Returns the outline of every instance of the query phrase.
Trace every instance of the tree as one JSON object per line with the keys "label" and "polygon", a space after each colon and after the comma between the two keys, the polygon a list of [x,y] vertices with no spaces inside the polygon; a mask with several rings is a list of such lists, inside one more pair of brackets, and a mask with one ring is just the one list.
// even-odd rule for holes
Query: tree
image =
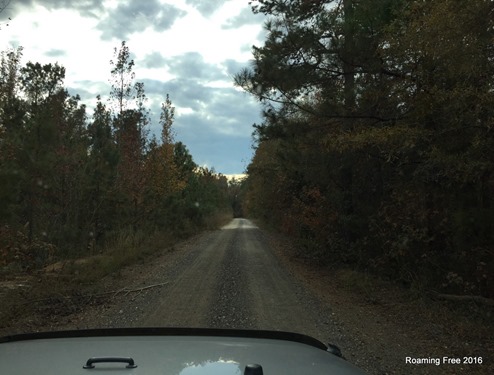
{"label": "tree", "polygon": [[[58,245],[69,243],[76,243],[81,240],[87,231],[87,219],[81,207],[84,201],[85,171],[87,163],[87,149],[88,143],[86,127],[86,106],[80,103],[80,96],[70,96],[66,90],[62,90],[46,105],[50,110],[51,116],[50,120],[55,125],[55,138],[53,152],[54,159],[50,162],[52,170],[48,178],[45,182],[46,200],[44,209],[46,217],[51,219],[45,230],[52,242]],[[81,251],[80,247],[74,250]]]}
{"label": "tree", "polygon": [[69,241],[76,244],[85,225],[81,209],[85,160],[87,153],[87,144],[85,136],[85,106],[79,104],[80,97],[71,97],[63,87],[65,69],[57,64],[42,64],[29,62],[24,67],[20,68],[21,49],[7,53],[8,60],[2,59],[2,86],[0,104],[0,111],[2,115],[2,130],[5,136],[1,143],[2,152],[0,170],[5,179],[5,187],[0,189],[1,193],[6,193],[5,210],[2,216],[17,230],[27,228],[27,249],[36,248],[39,237],[58,246]]}
{"label": "tree", "polygon": [[114,48],[114,59],[110,60],[111,67],[113,67],[111,71],[112,77],[110,81],[111,85],[111,96],[116,102],[117,114],[122,115],[127,106],[127,102],[133,97],[133,81],[135,77],[135,73],[133,72],[134,60],[130,59],[130,53],[125,41],[122,41],[120,49]]}
{"label": "tree", "polygon": [[[264,104],[264,121],[254,129],[259,145],[248,172],[246,203],[249,210],[295,237],[310,256],[342,262],[407,282],[421,283],[435,288],[454,287],[485,294],[493,284],[494,266],[491,249],[494,215],[492,202],[493,160],[492,147],[494,51],[491,47],[494,30],[493,23],[494,3],[482,0],[459,3],[452,0],[424,1],[299,1],[264,0],[255,2],[254,11],[271,16],[266,25],[268,35],[264,46],[253,48],[254,64],[236,75],[235,81]],[[462,285],[451,286],[450,274],[461,275]],[[483,279],[471,276],[484,270]]]}
{"label": "tree", "polygon": [[[148,153],[146,165],[148,170],[147,174],[149,183],[148,187],[152,192],[152,194],[160,199],[168,197],[184,189],[186,183],[185,176],[180,171],[185,172],[184,168],[176,163],[175,146],[172,127],[174,120],[174,109],[168,93],[165,100],[161,106],[160,122],[161,128],[161,135],[160,144],[156,139],[152,143]],[[182,147],[181,151],[185,162],[187,162],[187,155]]]}
{"label": "tree", "polygon": [[96,105],[93,116],[93,121],[88,124],[89,150],[87,170],[88,179],[87,184],[87,210],[88,222],[92,235],[87,239],[93,251],[95,246],[103,243],[105,232],[112,227],[115,221],[114,212],[116,208],[114,197],[116,190],[115,182],[116,174],[116,168],[118,164],[118,155],[116,142],[112,130],[112,122],[111,113],[101,101],[100,95],[98,96]]}
{"label": "tree", "polygon": [[0,201],[0,264],[15,262],[23,269],[41,268],[56,254],[63,257],[76,257],[104,250],[113,236],[130,235],[134,240],[136,233],[153,234],[157,231],[168,231],[174,239],[189,234],[211,223],[211,218],[224,211],[227,194],[226,178],[206,169],[198,170],[186,146],[174,140],[173,129],[175,110],[168,94],[162,106],[160,139],[149,138],[148,129],[150,119],[143,82],[134,83],[133,62],[124,41],[112,64],[112,87],[110,103],[104,104],[98,94],[94,113],[89,121],[86,116],[86,107],[82,104],[79,96],[71,96],[64,87],[65,68],[57,64],[28,63],[21,68],[22,48],[2,53],[0,57]]}
{"label": "tree", "polygon": [[[18,93],[19,87],[20,61],[21,61],[23,48],[19,46],[17,49],[13,49],[6,52],[1,52],[0,69],[0,92],[1,108],[3,109],[9,106],[10,102],[13,101]],[[8,126],[8,122],[2,120],[2,126]]]}
{"label": "tree", "polygon": [[[330,119],[350,120],[389,121],[399,115],[395,108],[384,104],[389,98],[385,96],[364,94],[366,90],[374,86],[368,83],[375,82],[376,90],[383,76],[394,75],[383,68],[383,62],[378,52],[380,38],[386,25],[390,23],[402,1],[376,0],[355,3],[351,0],[331,1],[274,1],[257,1],[253,8],[256,13],[261,12],[272,17],[264,25],[269,35],[263,47],[253,47],[254,64],[252,68],[243,70],[235,76],[235,83],[257,97],[266,104],[271,112],[283,109],[290,112],[301,111],[317,116],[326,122],[327,126],[334,126]],[[373,97],[372,102],[357,100],[364,96]]]}
{"label": "tree", "polygon": [[33,110],[45,100],[53,95],[62,88],[64,77],[65,79],[65,68],[57,64],[48,64],[42,65],[38,63],[34,63],[28,62],[24,68],[21,68],[21,84],[29,102]]}
{"label": "tree", "polygon": [[22,48],[20,48],[1,53],[0,62],[0,182],[0,199],[3,203],[0,208],[0,221],[5,220],[15,214],[12,206],[16,206],[17,196],[17,189],[20,178],[19,167],[15,160],[16,150],[22,141],[22,133],[25,110],[23,103],[18,97],[19,85],[20,63],[22,55]]}
{"label": "tree", "polygon": [[52,174],[51,166],[55,157],[56,139],[57,131],[55,123],[51,119],[53,115],[51,111],[64,99],[62,86],[65,75],[65,69],[57,64],[48,64],[44,65],[28,62],[25,67],[20,69],[20,79],[21,87],[27,99],[26,107],[27,109],[24,133],[24,147],[18,150],[17,161],[25,173],[25,180],[21,189],[21,195],[25,203],[23,209],[23,216],[28,228],[30,242],[34,237],[37,223],[41,222],[39,217],[44,187],[49,185],[49,178]]}
{"label": "tree", "polygon": [[180,180],[187,181],[192,174],[196,170],[197,166],[193,160],[192,156],[186,146],[181,142],[177,142],[174,146],[174,163],[177,167]]}
{"label": "tree", "polygon": [[[466,281],[459,288],[475,285],[478,292],[486,293],[486,284],[494,267],[489,255],[493,229],[492,188],[488,188],[493,175],[492,135],[490,130],[494,119],[492,111],[494,98],[491,79],[494,71],[493,49],[489,47],[494,36],[492,17],[485,16],[494,14],[494,3],[481,0],[458,4],[449,0],[443,0],[436,2],[412,2],[405,8],[400,21],[391,26],[388,47],[384,52],[392,57],[394,69],[400,68],[402,79],[395,82],[394,91],[408,110],[407,128],[421,135],[422,141],[410,143],[415,150],[413,180],[400,194],[395,192],[391,202],[383,208],[382,219],[390,225],[399,225],[402,230],[390,232],[390,239],[395,253],[410,254],[418,252],[429,262],[419,265],[428,270],[427,279],[449,284],[447,276],[450,271],[459,275]],[[486,278],[475,280],[471,277],[486,263],[491,271],[485,273]],[[411,221],[400,215],[414,211],[417,219]],[[410,258],[404,265],[410,268],[419,267]],[[399,196],[406,192],[412,201],[405,201]],[[441,263],[442,273],[430,271]],[[406,246],[398,246],[404,239],[408,240]],[[401,214],[391,207],[399,208]]]}
{"label": "tree", "polygon": [[[129,49],[123,41],[119,50],[115,48],[114,52],[116,60],[111,60],[112,88],[110,96],[116,103],[117,110],[113,117],[113,124],[119,156],[118,160],[116,181],[118,191],[120,195],[120,209],[125,213],[121,216],[129,218],[133,229],[136,231],[143,216],[142,207],[144,187],[146,183],[144,163],[146,143],[146,127],[149,122],[148,113],[144,106],[146,99],[143,83],[133,83],[136,74],[132,71],[135,62],[130,59]],[[128,103],[132,98],[136,100],[136,105],[134,109],[128,108]]]}

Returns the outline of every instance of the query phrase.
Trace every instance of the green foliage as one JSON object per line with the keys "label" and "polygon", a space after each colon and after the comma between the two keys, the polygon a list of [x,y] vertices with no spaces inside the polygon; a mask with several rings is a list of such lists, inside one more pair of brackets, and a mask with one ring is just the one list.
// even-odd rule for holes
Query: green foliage
{"label": "green foliage", "polygon": [[[124,41],[119,50],[115,49],[115,58],[111,63],[112,87],[108,106],[98,96],[92,119],[87,118],[85,106],[81,104],[78,96],[71,97],[63,85],[65,68],[55,64],[27,63],[25,67],[20,66],[22,48],[2,53],[0,63],[0,211],[0,267],[31,271],[59,258],[90,257],[109,272],[129,263],[145,254],[152,253],[141,246],[150,247],[149,239],[171,238],[175,240],[191,234],[211,223],[218,224],[217,218],[230,210],[228,186],[225,178],[209,170],[197,167],[185,145],[173,140],[174,109],[170,98],[167,94],[162,107],[161,125],[163,129],[161,140],[149,139],[147,128],[150,122],[144,85],[138,82],[134,84],[133,61]],[[120,253],[114,253],[117,246]]]}
{"label": "green foliage", "polygon": [[494,73],[493,25],[494,4],[490,1],[480,0],[459,3],[453,0],[425,1],[273,1],[255,1],[254,9],[271,17],[266,24],[267,37],[264,46],[253,48],[254,64],[237,75],[234,81],[265,104],[264,123],[256,125],[257,151],[249,167],[244,205],[249,213],[290,234],[299,244],[301,255],[323,262],[343,263],[424,288],[491,296],[494,289],[494,204],[494,137],[494,90],[492,78]]}
{"label": "green foliage", "polygon": [[130,51],[125,41],[122,41],[120,49],[114,48],[114,59],[110,60],[110,63],[112,67],[111,73],[112,77],[110,81],[112,87],[110,94],[116,102],[116,110],[119,114],[123,113],[127,106],[127,102],[132,98],[133,90],[132,83],[136,74],[132,70],[134,66],[134,61],[130,57]]}

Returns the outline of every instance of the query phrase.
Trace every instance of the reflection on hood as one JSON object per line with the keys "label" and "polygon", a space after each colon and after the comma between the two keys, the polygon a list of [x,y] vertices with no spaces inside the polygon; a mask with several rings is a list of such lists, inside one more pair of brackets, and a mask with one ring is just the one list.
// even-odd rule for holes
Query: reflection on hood
{"label": "reflection on hood", "polygon": [[239,363],[232,360],[226,360],[220,359],[217,361],[206,361],[199,363],[188,363],[183,365],[185,366],[178,375],[206,375],[210,374],[221,375],[241,375],[242,373]]}

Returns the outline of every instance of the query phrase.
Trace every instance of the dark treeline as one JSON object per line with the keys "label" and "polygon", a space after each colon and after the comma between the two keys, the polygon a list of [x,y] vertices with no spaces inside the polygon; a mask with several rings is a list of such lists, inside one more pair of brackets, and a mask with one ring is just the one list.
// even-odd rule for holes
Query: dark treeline
{"label": "dark treeline", "polygon": [[253,64],[235,76],[236,83],[258,98],[264,106],[263,123],[255,125],[256,153],[249,167],[244,196],[244,210],[296,238],[302,255],[322,263],[345,265],[376,273],[421,289],[494,297],[494,2],[489,0],[458,1],[454,0],[365,0],[316,1],[259,0],[252,2],[253,12],[267,14],[265,45],[253,48]]}
{"label": "dark treeline", "polygon": [[22,48],[1,53],[0,81],[0,265],[14,263],[24,268],[40,266],[54,257],[77,257],[97,254],[111,241],[124,233],[134,237],[138,233],[143,237],[165,231],[176,237],[186,235],[202,227],[214,216],[229,211],[227,178],[195,164],[185,145],[173,139],[174,108],[168,95],[163,99],[160,117],[161,137],[149,136],[150,119],[143,83],[134,82],[133,63],[127,45],[123,42],[119,49],[115,48],[114,58],[111,62],[111,92],[109,101],[105,103],[98,96],[93,115],[88,115],[78,96],[70,96],[63,85],[65,68],[56,64],[28,63],[21,67]]}

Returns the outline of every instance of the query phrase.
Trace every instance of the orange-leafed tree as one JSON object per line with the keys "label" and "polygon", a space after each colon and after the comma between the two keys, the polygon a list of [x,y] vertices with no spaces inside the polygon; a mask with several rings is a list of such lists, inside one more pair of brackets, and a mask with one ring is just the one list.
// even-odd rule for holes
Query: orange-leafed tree
{"label": "orange-leafed tree", "polygon": [[180,174],[179,166],[175,162],[175,149],[174,136],[172,127],[174,120],[175,109],[168,95],[166,95],[165,102],[162,103],[160,119],[161,131],[161,138],[159,143],[156,139],[151,141],[146,162],[146,173],[148,180],[147,187],[151,196],[163,199],[185,188],[186,182]]}

